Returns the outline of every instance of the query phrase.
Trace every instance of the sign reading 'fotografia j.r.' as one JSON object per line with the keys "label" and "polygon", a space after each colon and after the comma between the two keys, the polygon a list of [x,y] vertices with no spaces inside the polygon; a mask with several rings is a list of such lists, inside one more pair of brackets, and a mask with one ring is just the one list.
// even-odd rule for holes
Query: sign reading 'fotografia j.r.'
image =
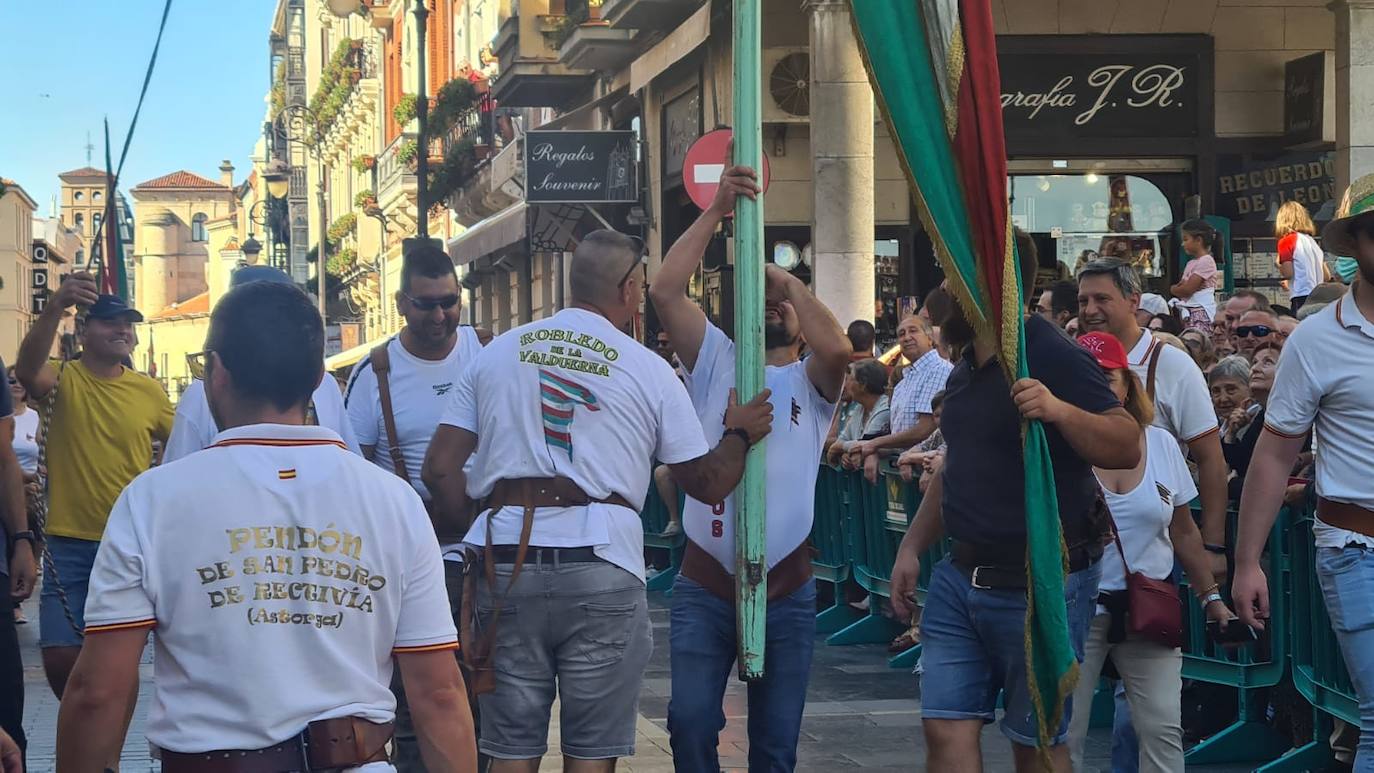
{"label": "sign reading 'fotografia j.r.'", "polygon": [[639,201],[636,155],[636,134],[631,131],[528,131],[525,136],[524,154],[527,186],[526,201],[530,203],[621,203]]}
{"label": "sign reading 'fotografia j.r.'", "polygon": [[1093,51],[1076,51],[1071,46],[1054,52],[1019,50],[1021,46],[998,41],[1004,128],[1009,137],[1020,134],[1075,138],[1096,137],[1195,137],[1199,134],[1200,87],[1203,51],[1180,50],[1176,45],[1153,51],[1125,45],[1115,52],[1095,43]]}

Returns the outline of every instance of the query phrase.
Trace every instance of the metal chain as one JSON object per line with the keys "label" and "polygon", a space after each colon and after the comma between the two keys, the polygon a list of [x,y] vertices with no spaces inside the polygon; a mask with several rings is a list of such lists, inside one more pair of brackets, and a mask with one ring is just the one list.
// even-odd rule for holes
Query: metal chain
{"label": "metal chain", "polygon": [[38,436],[38,471],[41,493],[41,498],[33,509],[43,544],[42,559],[45,574],[43,580],[45,584],[51,582],[56,591],[64,614],[72,630],[79,639],[84,639],[84,632],[77,623],[50,551],[50,541],[46,526],[48,510],[49,490],[49,478],[47,472],[47,453],[48,439],[62,373],[65,368],[65,363],[58,368],[58,379],[44,399],[40,411],[40,422]]}

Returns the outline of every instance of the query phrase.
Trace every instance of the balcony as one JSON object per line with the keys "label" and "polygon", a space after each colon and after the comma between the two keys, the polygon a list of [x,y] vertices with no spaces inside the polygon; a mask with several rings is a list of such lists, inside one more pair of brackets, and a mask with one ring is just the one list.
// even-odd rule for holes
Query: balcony
{"label": "balcony", "polygon": [[509,107],[546,107],[563,108],[581,102],[589,94],[596,75],[593,71],[571,68],[562,62],[555,40],[564,30],[567,17],[561,14],[537,13],[548,8],[548,0],[529,0],[521,4],[522,11],[532,9],[537,12],[512,16],[503,21],[493,42],[499,65],[499,73],[492,85],[492,94],[499,104]]}
{"label": "balcony", "polygon": [[619,29],[668,31],[674,29],[685,20],[702,5],[702,0],[604,0],[600,9],[600,17],[613,28]]}
{"label": "balcony", "polygon": [[639,34],[637,29],[612,28],[605,22],[598,19],[592,19],[572,26],[559,50],[560,60],[572,69],[614,72],[629,64],[640,52],[642,47],[636,40]]}
{"label": "balcony", "polygon": [[417,176],[410,162],[402,161],[402,149],[409,144],[413,147],[416,137],[411,134],[402,134],[396,138],[376,160],[378,187],[377,194],[379,207],[387,214],[388,220],[394,220],[400,214],[414,220],[415,204],[414,199],[417,188]]}
{"label": "balcony", "polygon": [[496,158],[507,159],[509,150],[515,150],[515,138],[519,133],[523,118],[518,111],[505,107],[485,112],[476,109],[458,121],[444,138],[445,161],[453,153],[471,153],[471,167],[462,169],[461,179],[449,182],[456,183],[449,191],[434,191],[436,197],[444,199],[459,221],[466,225],[471,225],[519,201],[518,189],[512,192],[510,186],[500,185],[510,176],[503,165],[497,170]]}

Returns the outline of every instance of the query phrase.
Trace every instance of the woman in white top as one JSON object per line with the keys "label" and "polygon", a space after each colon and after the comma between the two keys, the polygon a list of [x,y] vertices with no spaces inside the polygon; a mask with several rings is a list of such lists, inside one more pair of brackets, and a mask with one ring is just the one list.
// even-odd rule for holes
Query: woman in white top
{"label": "woman in white top", "polygon": [[[13,448],[19,461],[25,484],[26,502],[28,506],[29,520],[28,528],[32,530],[35,526],[33,514],[35,498],[42,495],[37,483],[38,449],[37,437],[39,426],[38,412],[29,408],[27,402],[28,396],[26,390],[16,377],[12,367],[7,370],[12,401],[15,424],[13,443]],[[27,622],[17,604],[14,608],[14,618],[17,625]]]}
{"label": "woman in white top", "polygon": [[1307,297],[1316,286],[1329,278],[1330,272],[1325,262],[1324,252],[1314,238],[1316,231],[1315,226],[1305,206],[1299,202],[1290,200],[1280,207],[1275,217],[1275,236],[1278,240],[1279,272],[1287,282],[1290,293],[1290,305],[1294,315],[1300,309]]}
{"label": "woman in white top", "polygon": [[[1191,516],[1189,504],[1197,492],[1176,440],[1164,430],[1152,426],[1153,406],[1136,376],[1130,371],[1126,353],[1116,337],[1093,332],[1079,339],[1105,370],[1114,392],[1141,427],[1141,462],[1132,470],[1095,470],[1131,570],[1156,580],[1170,577],[1176,555],[1211,620],[1225,621],[1232,617],[1217,591],[1200,533]],[[1183,772],[1184,766],[1181,720],[1181,651],[1126,633],[1125,617],[1115,620],[1102,603],[1115,601],[1109,594],[1126,592],[1126,569],[1114,544],[1103,552],[1099,604],[1086,641],[1077,688],[1073,697],[1074,706],[1089,706],[1108,655],[1124,683],[1139,747],[1139,770],[1143,773],[1158,771]],[[1073,711],[1068,739],[1075,768],[1079,768],[1090,715],[1088,711]]]}

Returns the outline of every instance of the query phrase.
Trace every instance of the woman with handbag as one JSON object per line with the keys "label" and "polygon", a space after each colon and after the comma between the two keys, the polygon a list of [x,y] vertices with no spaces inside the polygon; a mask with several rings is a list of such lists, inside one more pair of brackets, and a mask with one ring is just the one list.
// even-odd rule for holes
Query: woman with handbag
{"label": "woman with handbag", "polygon": [[[1181,664],[1182,612],[1177,587],[1171,579],[1176,555],[1210,620],[1226,621],[1233,617],[1217,591],[1201,536],[1188,508],[1197,491],[1175,437],[1152,425],[1153,406],[1138,378],[1131,373],[1125,350],[1114,336],[1092,332],[1078,340],[1101,364],[1115,393],[1140,425],[1141,462],[1132,470],[1095,470],[1113,523],[1113,544],[1104,551],[1097,613],[1089,630],[1074,699],[1075,706],[1089,706],[1106,663],[1123,680],[1139,745],[1139,771],[1184,771],[1181,717]],[[1075,769],[1079,768],[1091,712],[1081,711],[1071,717],[1069,743]]]}

